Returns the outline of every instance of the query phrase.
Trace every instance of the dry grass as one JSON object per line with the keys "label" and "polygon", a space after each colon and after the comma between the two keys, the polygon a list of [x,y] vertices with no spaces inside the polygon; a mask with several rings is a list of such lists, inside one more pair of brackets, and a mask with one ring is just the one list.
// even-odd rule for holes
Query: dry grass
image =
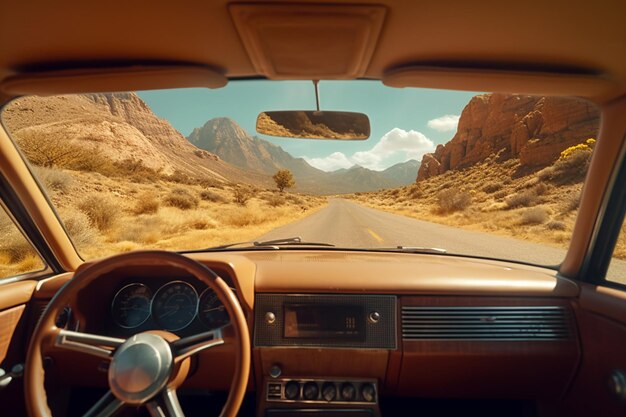
{"label": "dry grass", "polygon": [[242,187],[238,187],[234,189],[233,196],[233,201],[237,204],[241,206],[245,206],[250,198],[251,198],[251,191],[246,188]]}
{"label": "dry grass", "polygon": [[438,211],[443,214],[466,210],[470,205],[472,200],[470,193],[461,190],[455,187],[445,190],[439,192],[437,196],[438,202]]}
{"label": "dry grass", "polygon": [[[374,208],[419,219],[471,230],[481,231],[504,236],[509,236],[565,249],[569,244],[577,210],[582,183],[571,178],[584,178],[584,172],[574,175],[575,162],[582,165],[577,170],[586,169],[587,159],[576,156],[566,162],[560,162],[539,172],[519,176],[520,168],[518,159],[499,162],[494,158],[461,171],[451,171],[410,186],[377,192],[355,194],[349,197],[363,204]],[[455,201],[459,196],[463,196],[458,206]],[[626,258],[626,245],[622,252]]]}
{"label": "dry grass", "polygon": [[87,215],[92,225],[96,227],[98,230],[103,231],[110,229],[113,225],[119,214],[119,209],[109,198],[99,195],[89,195],[79,202],[77,206],[78,209]]}
{"label": "dry grass", "polygon": [[139,197],[132,212],[137,215],[142,214],[153,214],[157,212],[160,206],[160,202],[152,195],[147,194]]}
{"label": "dry grass", "polygon": [[[53,177],[60,171],[64,183],[70,184],[70,193],[66,188],[46,186],[48,193],[77,249],[85,259],[92,259],[132,250],[150,248],[170,250],[192,250],[237,241],[253,240],[275,228],[307,216],[325,205],[327,199],[313,196],[284,193],[280,205],[273,192],[236,186],[224,186],[207,190],[206,185],[200,183],[187,185],[158,178],[150,183],[105,176],[97,172],[85,172],[51,168],[45,172]],[[17,230],[11,231],[12,223],[0,215],[0,232],[4,238],[0,241],[0,276],[11,276],[25,271],[41,269],[43,265],[28,243]],[[236,203],[241,189],[248,191],[245,206]]]}
{"label": "dry grass", "polygon": [[173,189],[165,196],[164,200],[165,204],[171,207],[175,207],[184,210],[194,209],[198,207],[199,202],[197,198],[193,196],[191,192],[185,188],[178,187]]}
{"label": "dry grass", "polygon": [[528,225],[541,224],[546,222],[549,217],[549,213],[545,208],[541,207],[534,207],[524,211],[521,216],[520,224],[524,225]]}

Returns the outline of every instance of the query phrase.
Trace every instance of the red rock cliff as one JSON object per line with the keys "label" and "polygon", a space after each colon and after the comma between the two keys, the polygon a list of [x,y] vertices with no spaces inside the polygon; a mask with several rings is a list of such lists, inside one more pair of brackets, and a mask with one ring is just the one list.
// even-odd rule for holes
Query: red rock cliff
{"label": "red rock cliff", "polygon": [[599,111],[594,105],[586,101],[569,98],[545,97],[499,94],[486,94],[473,97],[462,112],[455,136],[446,145],[439,145],[433,153],[424,155],[417,177],[417,181],[441,174],[449,170],[461,169],[482,161],[493,154],[498,154],[502,158],[519,158],[522,166],[536,168],[549,165],[559,157],[561,151],[588,138],[597,136],[599,124]]}

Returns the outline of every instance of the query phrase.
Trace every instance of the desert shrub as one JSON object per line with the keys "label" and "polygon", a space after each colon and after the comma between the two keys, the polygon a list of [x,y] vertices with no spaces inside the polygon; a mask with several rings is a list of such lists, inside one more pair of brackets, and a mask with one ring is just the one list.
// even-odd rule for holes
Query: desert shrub
{"label": "desert shrub", "polygon": [[543,223],[547,220],[549,215],[546,209],[541,207],[535,207],[528,209],[523,212],[520,220],[520,224],[527,225],[539,224]]}
{"label": "desert shrub", "polygon": [[86,214],[78,210],[66,208],[66,209],[59,210],[59,215],[62,220],[66,230],[72,241],[79,251],[89,245],[93,243],[97,236],[97,233],[92,226],[89,218]]}
{"label": "desert shrub", "polygon": [[37,256],[30,243],[14,225],[8,232],[3,234],[0,244],[0,253],[3,253],[9,263],[14,264],[22,261],[30,256]]}
{"label": "desert shrub", "polygon": [[540,179],[545,181],[549,181],[558,185],[583,182],[591,159],[592,151],[591,147],[587,146],[581,147],[576,146],[566,149],[558,160],[553,165],[542,170],[537,174]]}
{"label": "desert shrub", "polygon": [[132,182],[141,183],[150,182],[161,175],[157,171],[144,165],[142,161],[133,157],[132,157],[119,161],[113,162],[114,172],[114,176],[119,176],[127,178]]}
{"label": "desert shrub", "polygon": [[565,213],[567,213],[578,209],[580,202],[580,200],[581,196],[579,192],[578,194],[571,194],[566,198],[565,203]]}
{"label": "desert shrub", "polygon": [[251,198],[251,192],[247,189],[242,187],[238,187],[234,189],[233,196],[233,201],[237,204],[241,206],[245,206],[250,198]]}
{"label": "desert shrub", "polygon": [[204,190],[200,192],[200,198],[205,201],[213,202],[218,203],[222,203],[226,202],[226,199],[220,194],[213,191],[208,190]]}
{"label": "desert shrub", "polygon": [[36,176],[43,184],[48,191],[52,191],[67,192],[71,187],[73,183],[73,179],[71,175],[57,169],[42,167],[34,167],[34,171]]}
{"label": "desert shrub", "polygon": [[486,184],[482,187],[482,191],[491,194],[501,190],[503,186],[502,182],[497,181],[493,181]]}
{"label": "desert shrub", "polygon": [[494,198],[499,200],[507,196],[508,196],[509,192],[506,190],[500,190],[496,192],[493,195]]}
{"label": "desert shrub", "polygon": [[413,199],[418,199],[422,197],[422,191],[420,186],[416,184],[413,184],[408,190],[408,196]]}
{"label": "desert shrub", "polygon": [[169,206],[178,208],[184,210],[192,209],[197,207],[199,202],[197,198],[192,195],[189,191],[183,188],[175,188],[166,195],[164,199],[165,203]]}
{"label": "desert shrub", "polygon": [[160,206],[160,202],[154,197],[150,195],[144,195],[140,196],[133,210],[133,214],[153,214],[157,212]]}
{"label": "desert shrub", "polygon": [[537,203],[538,198],[534,191],[530,190],[525,190],[527,191],[522,191],[506,199],[505,202],[508,208],[527,207],[531,206]]}
{"label": "desert shrub", "polygon": [[93,226],[102,231],[110,228],[118,217],[119,211],[118,206],[113,203],[108,199],[97,195],[91,195],[80,201],[77,206],[79,210],[80,210],[87,215]]}
{"label": "desert shrub", "polygon": [[301,198],[295,195],[291,194],[286,197],[286,200],[295,205],[301,205],[305,203],[305,201]]}
{"label": "desert shrub", "polygon": [[546,228],[549,230],[555,230],[562,231],[566,229],[566,225],[564,222],[560,221],[552,220],[546,224]]}
{"label": "desert shrub", "polygon": [[470,193],[461,190],[457,188],[451,188],[440,192],[439,192],[437,196],[439,211],[443,213],[448,213],[465,210],[471,203],[472,199]]}
{"label": "desert shrub", "polygon": [[537,183],[532,189],[535,194],[539,196],[543,195],[548,191],[549,187],[545,183],[539,182],[541,183]]}
{"label": "desert shrub", "polygon": [[283,205],[286,201],[284,197],[280,195],[270,195],[266,200],[269,205],[273,207],[277,207]]}
{"label": "desert shrub", "polygon": [[252,225],[257,225],[263,223],[265,220],[261,213],[253,211],[249,208],[240,207],[234,210],[230,210],[222,214],[222,218],[221,219],[222,223],[231,226],[242,227]]}
{"label": "desert shrub", "polygon": [[212,219],[204,215],[195,215],[197,216],[192,216],[187,219],[184,225],[195,230],[200,230],[213,229],[217,227],[217,223]]}

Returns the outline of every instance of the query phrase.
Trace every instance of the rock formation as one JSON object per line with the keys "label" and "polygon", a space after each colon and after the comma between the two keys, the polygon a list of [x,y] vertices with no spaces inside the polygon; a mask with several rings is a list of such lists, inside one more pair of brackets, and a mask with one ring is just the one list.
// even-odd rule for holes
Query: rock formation
{"label": "rock formation", "polygon": [[597,136],[599,124],[599,110],[591,103],[573,98],[545,97],[499,94],[484,94],[472,98],[461,114],[456,134],[447,144],[438,146],[434,153],[424,155],[417,177],[417,182],[450,170],[462,169],[482,161],[492,155],[498,155],[500,159],[519,158],[522,166],[531,169],[544,167],[554,162],[565,148],[582,142],[588,138]]}

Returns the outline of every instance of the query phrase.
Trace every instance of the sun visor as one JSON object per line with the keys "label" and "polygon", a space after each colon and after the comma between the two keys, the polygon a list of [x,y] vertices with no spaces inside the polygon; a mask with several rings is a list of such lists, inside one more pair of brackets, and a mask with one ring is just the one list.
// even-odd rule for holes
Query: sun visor
{"label": "sun visor", "polygon": [[182,88],[195,87],[218,88],[225,86],[228,81],[224,75],[210,68],[191,66],[132,66],[121,68],[98,68],[78,69],[31,73],[24,73],[7,78],[0,83],[0,89],[3,93],[11,96],[32,95],[51,95],[77,93],[121,92],[169,88]]}
{"label": "sun visor", "polygon": [[615,82],[598,75],[568,73],[506,70],[445,67],[412,65],[393,69],[388,71],[383,75],[382,82],[387,86],[400,88],[407,87],[412,87],[455,90],[512,93],[536,95],[571,96],[584,97],[601,101],[612,98],[619,94],[619,88]]}
{"label": "sun visor", "polygon": [[325,5],[253,4],[231,4],[229,9],[244,46],[256,71],[271,79],[352,79],[364,76],[374,52],[382,27],[386,11],[385,7],[372,5]]}

